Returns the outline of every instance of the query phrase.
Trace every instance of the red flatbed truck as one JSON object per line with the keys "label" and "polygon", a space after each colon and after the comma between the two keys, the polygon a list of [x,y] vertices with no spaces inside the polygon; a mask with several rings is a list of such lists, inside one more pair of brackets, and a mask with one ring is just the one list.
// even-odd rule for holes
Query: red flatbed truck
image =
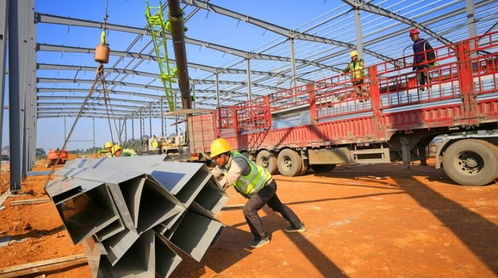
{"label": "red flatbed truck", "polygon": [[417,85],[415,73],[412,69],[412,56],[381,63],[368,67],[368,75],[365,80],[371,96],[364,100],[355,98],[350,77],[340,75],[280,91],[231,106],[220,107],[211,113],[189,117],[188,122],[190,152],[194,155],[207,158],[211,142],[218,137],[227,138],[234,148],[249,156],[272,172],[288,176],[302,175],[310,167],[315,171],[330,171],[338,164],[365,163],[388,163],[394,161],[410,162],[424,159],[426,147],[435,136],[444,136],[436,151],[436,168],[443,167],[447,175],[457,183],[467,185],[483,185],[493,182],[498,176],[498,32],[492,32],[456,43],[435,48],[436,63],[425,70],[429,77],[427,89],[421,90]]}

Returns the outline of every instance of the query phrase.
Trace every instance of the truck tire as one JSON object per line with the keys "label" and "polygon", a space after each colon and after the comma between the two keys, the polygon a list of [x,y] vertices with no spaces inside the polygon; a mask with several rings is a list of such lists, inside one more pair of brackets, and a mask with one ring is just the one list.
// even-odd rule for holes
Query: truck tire
{"label": "truck tire", "polygon": [[261,166],[267,170],[270,174],[273,174],[277,172],[277,159],[274,154],[266,150],[262,150],[257,154],[256,159],[256,164]]}
{"label": "truck tire", "polygon": [[277,159],[277,163],[278,169],[281,175],[287,176],[291,176],[301,175],[303,168],[301,156],[295,151],[291,149],[283,149],[279,154]]}
{"label": "truck tire", "polygon": [[320,173],[332,171],[336,166],[336,164],[314,164],[316,165],[311,165],[311,167],[316,173]]}
{"label": "truck tire", "polygon": [[301,171],[299,175],[305,175],[308,170],[310,166],[309,164],[309,160],[302,160],[302,167]]}
{"label": "truck tire", "polygon": [[449,146],[443,155],[443,168],[448,177],[455,182],[462,185],[485,185],[491,183],[496,179],[498,172],[498,155],[495,148],[497,147],[486,141],[473,139],[465,139],[456,142]]}

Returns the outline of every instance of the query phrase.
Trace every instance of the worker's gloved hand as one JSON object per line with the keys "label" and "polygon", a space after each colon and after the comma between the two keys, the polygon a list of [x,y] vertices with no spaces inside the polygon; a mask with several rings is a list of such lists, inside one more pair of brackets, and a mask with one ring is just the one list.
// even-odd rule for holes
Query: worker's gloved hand
{"label": "worker's gloved hand", "polygon": [[224,171],[219,168],[220,167],[216,167],[212,169],[211,172],[217,181],[220,181],[224,176]]}

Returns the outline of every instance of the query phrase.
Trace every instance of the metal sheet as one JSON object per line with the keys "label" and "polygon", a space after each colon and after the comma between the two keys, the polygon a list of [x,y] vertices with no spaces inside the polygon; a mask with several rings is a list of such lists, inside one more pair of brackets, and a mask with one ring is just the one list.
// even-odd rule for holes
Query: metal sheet
{"label": "metal sheet", "polygon": [[215,216],[223,207],[229,199],[228,195],[225,192],[219,185],[211,173],[208,173],[208,179],[201,191],[198,195],[193,201],[198,204]]}
{"label": "metal sheet", "polygon": [[57,179],[58,182],[52,183],[47,192],[54,202],[58,212],[74,244],[77,244],[96,233],[102,230],[107,226],[119,219],[119,215],[115,206],[108,188],[103,183],[93,182],[71,178],[66,179]]}
{"label": "metal sheet", "polygon": [[156,237],[155,240],[155,254],[156,266],[155,273],[156,271],[156,276],[165,278],[170,276],[171,274],[180,263],[183,259],[175,253],[173,249],[169,247],[167,243],[167,239],[155,232]]}
{"label": "metal sheet", "polygon": [[176,246],[194,259],[199,262],[210,245],[217,235],[219,230],[223,227],[223,224],[215,220],[206,217],[192,211],[188,210],[171,238],[171,242]]}
{"label": "metal sheet", "polygon": [[109,265],[105,266],[106,272],[108,276],[104,277],[123,277],[121,278],[130,277],[141,277],[145,278],[154,277],[156,265],[155,258],[155,236],[152,230],[141,235],[117,264],[110,266]]}

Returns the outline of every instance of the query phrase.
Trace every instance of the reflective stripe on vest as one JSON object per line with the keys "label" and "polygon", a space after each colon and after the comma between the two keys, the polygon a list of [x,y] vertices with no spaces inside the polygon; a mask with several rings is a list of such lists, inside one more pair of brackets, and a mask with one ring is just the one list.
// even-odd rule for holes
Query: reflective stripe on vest
{"label": "reflective stripe on vest", "polygon": [[245,160],[249,166],[250,170],[249,174],[245,176],[241,175],[234,185],[238,191],[248,196],[252,195],[262,189],[271,178],[271,174],[262,167],[249,160],[248,158],[238,152],[232,152],[232,158],[241,158]]}
{"label": "reflective stripe on vest", "polygon": [[351,62],[348,64],[348,68],[350,72],[352,80],[353,79],[357,79],[362,78],[364,74],[363,72],[363,68],[361,65],[361,60],[357,60],[356,62]]}

